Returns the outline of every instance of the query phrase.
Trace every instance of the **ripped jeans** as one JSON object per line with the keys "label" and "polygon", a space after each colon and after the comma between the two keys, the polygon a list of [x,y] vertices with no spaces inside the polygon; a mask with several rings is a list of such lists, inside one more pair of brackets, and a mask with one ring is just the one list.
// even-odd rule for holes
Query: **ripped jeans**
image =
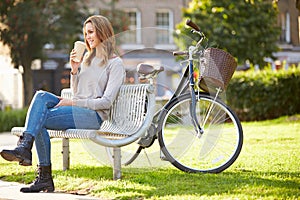
{"label": "ripped jeans", "polygon": [[33,135],[35,139],[35,143],[38,156],[39,164],[41,166],[49,166],[51,163],[51,147],[50,138],[47,129],[57,130],[76,129],[99,129],[102,122],[102,120],[96,111],[85,108],[74,106],[62,106],[55,108],[53,107],[60,101],[57,96],[48,92],[42,91],[37,91],[34,96],[32,100],[26,117],[25,128],[24,132]]}

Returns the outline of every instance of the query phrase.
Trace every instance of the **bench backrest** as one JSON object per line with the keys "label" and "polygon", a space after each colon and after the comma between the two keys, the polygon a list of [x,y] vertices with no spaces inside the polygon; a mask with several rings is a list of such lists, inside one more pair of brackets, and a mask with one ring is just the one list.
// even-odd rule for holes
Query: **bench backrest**
{"label": "bench backrest", "polygon": [[[144,124],[145,119],[147,111],[152,105],[149,104],[149,94],[153,94],[153,86],[149,84],[132,84],[130,85],[122,85],[118,94],[118,95],[111,108],[110,113],[109,119],[103,122],[101,126],[100,131],[104,133],[115,133],[121,135],[126,135],[128,136],[137,132]],[[62,97],[67,98],[72,98],[72,93],[70,88],[62,89]]]}
{"label": "bench backrest", "polygon": [[102,123],[101,129],[109,132],[128,133],[132,133],[138,130],[144,121],[147,109],[147,101],[149,89],[150,84],[136,84],[132,85],[122,85],[118,95],[112,106],[109,119]]}

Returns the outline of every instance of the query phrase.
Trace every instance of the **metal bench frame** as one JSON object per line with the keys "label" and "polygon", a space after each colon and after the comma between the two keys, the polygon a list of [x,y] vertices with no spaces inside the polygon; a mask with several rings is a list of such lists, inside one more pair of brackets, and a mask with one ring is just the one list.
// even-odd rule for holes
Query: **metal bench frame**
{"label": "metal bench frame", "polygon": [[[89,139],[100,145],[113,148],[113,180],[121,179],[121,147],[132,143],[140,138],[144,137],[147,130],[150,126],[155,112],[155,97],[153,85],[149,84],[134,84],[132,85],[122,85],[118,95],[111,108],[109,119],[103,122],[99,130],[78,129],[56,130],[48,130],[49,134],[51,138],[62,138],[63,169],[64,170],[69,169],[70,163],[69,139]],[[25,127],[12,127],[11,133],[18,136],[22,135]],[[62,89],[62,98],[71,98],[72,94],[71,89]]]}

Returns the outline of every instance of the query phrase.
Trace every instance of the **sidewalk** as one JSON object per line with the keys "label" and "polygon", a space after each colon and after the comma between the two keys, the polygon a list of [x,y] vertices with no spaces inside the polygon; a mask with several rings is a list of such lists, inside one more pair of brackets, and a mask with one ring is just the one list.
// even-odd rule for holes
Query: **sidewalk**
{"label": "sidewalk", "polygon": [[89,197],[85,196],[68,194],[64,193],[60,193],[56,192],[52,193],[23,193],[19,192],[20,188],[24,186],[24,185],[17,183],[9,182],[5,182],[0,180],[0,200],[33,200],[37,199],[46,200],[95,200],[98,198]]}
{"label": "sidewalk", "polygon": [[[5,182],[0,180],[0,200],[35,200],[33,199],[51,200],[99,200],[99,198],[95,198],[81,195],[75,195],[64,193],[57,192],[51,193],[22,193],[20,192],[20,188],[26,186],[24,185],[19,183],[9,182]],[[14,136],[9,133],[0,133],[0,152],[3,149],[9,148],[10,149],[15,147],[18,139],[18,137]],[[0,159],[2,159],[1,156]]]}

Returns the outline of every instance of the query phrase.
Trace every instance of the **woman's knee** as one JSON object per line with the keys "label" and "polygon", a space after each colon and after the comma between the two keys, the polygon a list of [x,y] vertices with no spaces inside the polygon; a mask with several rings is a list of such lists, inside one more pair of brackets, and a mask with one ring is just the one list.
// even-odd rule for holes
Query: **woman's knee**
{"label": "woman's knee", "polygon": [[39,91],[36,91],[34,97],[36,98],[39,97],[37,98],[42,98],[46,96],[50,95],[50,93],[46,91],[41,90],[37,90]]}
{"label": "woman's knee", "polygon": [[59,102],[59,98],[55,95],[49,92],[41,90],[38,91],[37,90],[34,96],[32,101],[36,102],[36,103],[40,102],[39,103],[43,102],[43,105],[45,102],[45,105],[49,108],[53,107],[54,106]]}

